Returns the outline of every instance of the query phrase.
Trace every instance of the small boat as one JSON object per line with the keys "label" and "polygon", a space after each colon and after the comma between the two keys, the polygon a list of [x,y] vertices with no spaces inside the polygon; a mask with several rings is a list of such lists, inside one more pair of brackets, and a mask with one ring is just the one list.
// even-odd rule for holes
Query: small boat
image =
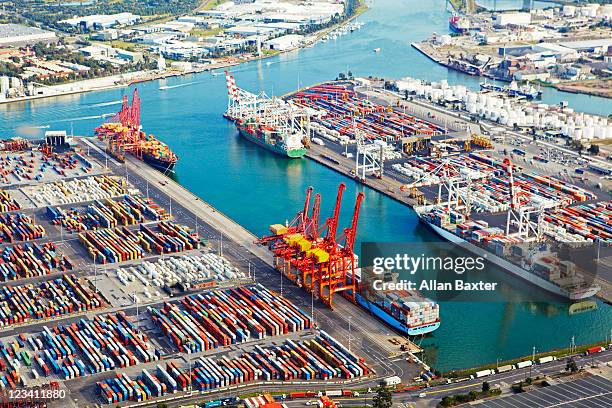
{"label": "small boat", "polygon": [[381,50],[381,48],[374,48],[374,50],[372,50],[376,53],[379,53]]}

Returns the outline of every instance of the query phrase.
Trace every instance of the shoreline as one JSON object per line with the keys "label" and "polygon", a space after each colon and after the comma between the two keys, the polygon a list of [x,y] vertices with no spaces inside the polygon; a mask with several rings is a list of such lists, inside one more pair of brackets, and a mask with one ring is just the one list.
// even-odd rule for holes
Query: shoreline
{"label": "shoreline", "polygon": [[[263,60],[314,46],[324,35],[351,22],[369,9],[364,1],[353,15],[338,23],[314,33],[310,37],[314,39],[304,44],[304,45],[267,55],[263,54],[244,58],[240,61],[225,61],[198,67],[188,71],[137,71],[97,78],[76,81],[60,84],[47,86],[43,88],[60,88],[57,93],[27,96],[8,99],[0,99],[0,106],[43,99],[116,89],[126,88],[136,84],[169,78],[201,73],[240,65],[259,60]],[[228,57],[234,60],[240,60],[240,57]],[[71,88],[63,92],[61,88]],[[96,83],[103,83],[99,86],[95,86]],[[126,81],[126,77],[132,77]],[[91,82],[92,86],[88,86]]]}
{"label": "shoreline", "polygon": [[[508,82],[507,80],[501,79],[494,76],[485,74],[479,75],[473,75],[455,68],[436,56],[433,52],[428,52],[423,45],[423,41],[410,43],[411,47],[415,49],[424,56],[436,63],[450,70],[474,77],[491,79],[502,82]],[[542,84],[542,86],[546,86],[555,89],[560,92],[565,92],[571,94],[590,96],[594,96],[608,99],[612,99],[612,94],[609,92],[601,91],[595,88],[587,90],[580,90],[574,87],[580,87],[580,84],[572,83],[566,84],[562,83],[556,84]]]}

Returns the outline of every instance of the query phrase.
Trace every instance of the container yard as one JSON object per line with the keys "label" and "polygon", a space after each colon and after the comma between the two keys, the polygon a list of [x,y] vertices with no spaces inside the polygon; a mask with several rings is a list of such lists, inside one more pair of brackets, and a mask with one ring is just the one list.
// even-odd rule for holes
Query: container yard
{"label": "container yard", "polygon": [[370,140],[376,140],[391,143],[396,142],[405,137],[417,135],[430,136],[441,135],[445,133],[445,129],[430,122],[376,103],[362,97],[357,94],[352,83],[327,83],[308,88],[291,95],[289,99],[298,105],[307,107],[324,112],[324,115],[315,121],[313,128],[316,134],[323,138],[343,144],[356,142],[358,136]]}
{"label": "container yard", "polygon": [[[0,190],[0,248],[2,280],[6,282],[0,292],[0,383],[7,388],[56,387],[68,400],[51,401],[51,406],[76,406],[144,400],[174,395],[191,399],[191,390],[214,393],[232,386],[249,387],[263,382],[276,383],[280,389],[291,386],[291,381],[302,381],[323,389],[325,381],[370,379],[373,366],[386,373],[392,365],[379,366],[381,360],[365,361],[358,345],[351,351],[344,346],[347,328],[334,322],[338,313],[326,309],[319,300],[311,304],[310,295],[287,283],[284,297],[278,293],[278,273],[271,268],[267,254],[254,244],[255,238],[200,201],[188,199],[190,193],[168,190],[168,179],[139,160],[126,157],[126,163],[115,170],[99,164],[108,161],[101,150],[90,149],[92,143],[73,138],[74,147],[61,147],[65,174]],[[355,312],[368,336],[362,343],[387,354],[391,343],[382,342],[389,330],[350,303],[335,301],[338,309],[348,308],[342,319]],[[74,159],[101,170],[84,175],[71,172]],[[9,154],[31,157],[33,143]],[[419,367],[402,367],[411,377]],[[316,311],[317,324],[306,310]],[[129,168],[129,181],[124,177]]]}
{"label": "container yard", "polygon": [[285,299],[259,285],[250,287],[242,287],[211,291],[183,298],[179,305],[165,303],[162,309],[149,309],[152,319],[171,340],[175,347],[184,352],[188,351],[194,353],[251,340],[259,340],[269,337],[275,337],[309,329],[311,325],[311,318],[295,307]]}
{"label": "container yard", "polygon": [[[579,154],[572,150],[575,142],[599,143],[609,125],[609,118],[577,113],[563,105],[549,106],[489,93],[477,93],[460,86],[450,86],[444,82],[430,84],[410,79],[391,82],[376,78],[358,79],[350,81],[335,81],[299,90],[285,98],[322,114],[313,116],[311,149],[306,156],[414,208],[425,223],[450,231],[452,235],[433,229],[452,243],[474,238],[479,244],[521,263],[532,254],[534,261],[520,267],[540,270],[555,281],[553,286],[540,282],[555,294],[575,300],[597,295],[608,301],[612,300],[612,284],[606,277],[559,263],[556,257],[542,259],[523,247],[523,252],[511,249],[512,245],[535,245],[535,242],[593,245],[609,243],[608,209],[612,187],[609,180],[612,169],[604,155]],[[273,244],[272,249],[281,269],[291,278],[300,275],[306,266],[292,258],[290,265],[283,261],[286,254],[296,255],[300,250],[287,251],[283,246],[304,247],[287,239],[283,245]],[[404,116],[418,118],[423,127],[416,129],[395,123]],[[576,139],[573,129],[587,128],[599,138]],[[610,265],[607,252],[601,259],[602,264]],[[374,126],[369,125],[372,114]]]}
{"label": "container yard", "polygon": [[57,181],[52,183],[38,184],[24,187],[20,189],[27,197],[28,201],[21,204],[22,208],[27,208],[81,203],[93,200],[103,200],[109,198],[122,196],[126,193],[125,188],[119,178],[105,175],[92,177]]}
{"label": "container yard", "polygon": [[335,378],[351,379],[368,375],[369,369],[363,358],[351,352],[339,342],[322,330],[320,334],[310,339],[297,341],[287,340],[280,345],[270,346],[256,346],[247,351],[218,359],[203,357],[194,360],[188,371],[177,367],[174,363],[159,364],[151,371],[144,370],[136,378],[131,378],[124,374],[119,374],[114,378],[99,382],[98,387],[101,395],[107,404],[111,404],[126,401],[141,401],[190,389],[202,391],[210,391],[223,387],[228,387],[251,382],[268,382],[276,380],[286,381],[301,380],[307,381],[312,379],[327,380]]}
{"label": "container yard", "polygon": [[0,187],[11,187],[36,183],[47,183],[69,178],[98,174],[104,169],[99,164],[89,161],[81,152],[71,151],[62,151],[54,152],[52,147],[43,142],[26,152],[22,150],[0,151]]}
{"label": "container yard", "polygon": [[59,278],[35,284],[31,284],[8,286],[2,286],[0,296],[0,326],[5,327],[24,323],[33,320],[38,320],[84,312],[102,307],[107,303],[84,278],[78,278],[73,274],[66,274]]}

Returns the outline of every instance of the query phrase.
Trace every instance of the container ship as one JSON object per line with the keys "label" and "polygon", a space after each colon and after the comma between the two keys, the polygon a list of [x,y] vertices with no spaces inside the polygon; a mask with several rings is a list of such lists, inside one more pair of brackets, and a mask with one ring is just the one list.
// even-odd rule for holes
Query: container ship
{"label": "container ship", "polygon": [[454,15],[449,18],[449,28],[451,32],[459,34],[463,34],[467,33],[470,29],[470,23],[468,19],[457,15]]}
{"label": "container ship", "polygon": [[489,226],[485,221],[466,220],[461,213],[435,206],[414,207],[419,219],[444,239],[457,244],[478,256],[484,257],[505,271],[547,291],[554,294],[574,301],[589,298],[597,294],[600,289],[598,285],[588,284],[575,270],[575,266],[572,262],[559,260],[553,253],[543,249],[541,245],[527,250],[525,243],[501,238],[505,235],[501,229]]}
{"label": "container ship", "polygon": [[439,305],[415,292],[401,291],[374,291],[367,295],[364,288],[361,284],[360,271],[356,275],[357,281],[357,288],[356,299],[359,305],[399,332],[406,335],[413,336],[425,335],[438,329],[440,325]]}
{"label": "container ship", "polygon": [[480,84],[481,90],[487,90],[499,92],[503,93],[511,97],[522,97],[528,100],[532,100],[541,99],[542,95],[541,91],[533,86],[527,85],[519,86],[516,82],[512,82],[509,86],[502,86],[490,83],[484,82]]}
{"label": "container ship", "polygon": [[309,146],[310,119],[313,114],[312,110],[297,106],[280,98],[270,98],[263,92],[257,95],[237,87],[234,77],[226,71],[226,81],[228,92],[228,105],[224,117],[235,123],[241,136],[267,150],[287,158],[300,158],[305,155]]}
{"label": "container ship", "polygon": [[241,136],[257,145],[277,154],[290,158],[299,158],[305,155],[307,151],[306,147],[298,134],[287,135],[271,126],[257,123],[253,120],[236,120],[235,122]]}
{"label": "container ship", "polygon": [[153,167],[165,172],[170,172],[174,173],[174,169],[175,165],[178,160],[178,156],[164,143],[155,138],[153,135],[147,135],[142,132],[143,136],[141,140],[141,144],[139,148],[142,153],[142,160]]}
{"label": "container ship", "polygon": [[136,88],[133,94],[131,105],[125,95],[123,100],[121,110],[106,122],[95,129],[95,134],[101,140],[105,140],[107,144],[106,151],[123,162],[125,153],[130,153],[151,166],[165,173],[173,173],[178,157],[166,144],[141,130],[140,117],[140,99]]}

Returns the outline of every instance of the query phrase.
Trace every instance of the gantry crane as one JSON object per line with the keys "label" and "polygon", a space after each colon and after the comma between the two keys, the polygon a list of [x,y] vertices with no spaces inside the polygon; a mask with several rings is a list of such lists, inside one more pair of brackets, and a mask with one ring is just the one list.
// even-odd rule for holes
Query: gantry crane
{"label": "gantry crane", "polygon": [[358,266],[354,252],[354,246],[361,204],[364,196],[362,192],[358,193],[353,214],[351,225],[343,230],[342,236],[338,239],[337,234],[341,204],[346,185],[341,183],[338,189],[335,206],[331,215],[319,229],[320,203],[320,194],[315,194],[311,215],[307,216],[312,188],[307,189],[304,209],[295,216],[293,224],[288,224],[286,229],[279,229],[277,224],[271,226],[273,235],[262,238],[256,242],[268,246],[274,256],[276,268],[288,278],[306,290],[318,296],[328,307],[333,307],[333,294],[342,291],[348,291],[348,297],[354,301],[357,288],[357,280],[355,276],[355,272]]}

